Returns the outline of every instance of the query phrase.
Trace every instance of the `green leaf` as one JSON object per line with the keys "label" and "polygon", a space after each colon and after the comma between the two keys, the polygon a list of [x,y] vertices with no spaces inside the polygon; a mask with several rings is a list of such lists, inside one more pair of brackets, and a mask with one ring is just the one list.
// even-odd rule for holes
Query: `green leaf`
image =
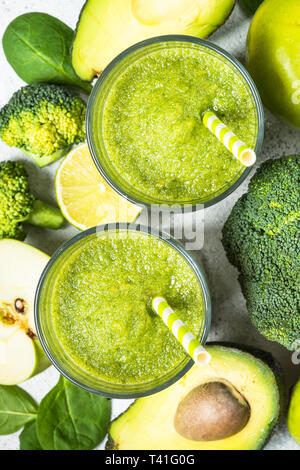
{"label": "green leaf", "polygon": [[39,13],[35,12],[22,15],[14,19],[8,26],[2,39],[4,52],[8,61],[20,78],[29,84],[36,82],[49,82],[80,87],[89,93],[92,88],[90,84],[81,80],[76,76],[71,63],[70,52],[74,33],[71,28],[56,18],[44,13]]}
{"label": "green leaf", "polygon": [[32,421],[32,422],[26,424],[22,432],[19,437],[20,445],[20,450],[42,450],[42,448],[40,444],[37,436],[36,425],[36,421]]}
{"label": "green leaf", "polygon": [[102,441],[106,434],[110,419],[111,406],[110,401],[103,397],[87,392],[73,384],[61,376],[57,385],[45,396],[40,405],[37,421],[37,433],[39,441],[44,450],[89,450],[94,448]]}
{"label": "green leaf", "polygon": [[36,419],[38,406],[31,396],[21,388],[17,386],[0,386],[0,435],[4,435],[13,433],[17,431],[27,423]]}

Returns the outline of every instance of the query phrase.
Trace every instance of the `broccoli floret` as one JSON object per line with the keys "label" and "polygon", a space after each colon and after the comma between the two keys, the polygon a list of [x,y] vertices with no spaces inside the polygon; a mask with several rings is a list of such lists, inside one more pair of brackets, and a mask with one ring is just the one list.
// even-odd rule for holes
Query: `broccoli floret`
{"label": "broccoli floret", "polygon": [[254,323],[258,330],[269,339],[279,342],[291,350],[297,347],[296,339],[300,339],[300,196],[299,188],[300,176],[300,155],[293,155],[263,163],[251,180],[249,185],[248,192],[238,200],[223,228],[223,236],[222,241],[230,262],[240,271],[239,279],[249,312]]}
{"label": "broccoli floret", "polygon": [[[270,235],[276,234],[289,225],[293,226],[293,221],[299,219],[300,212],[299,201],[299,181],[300,177],[299,156],[291,156],[276,160],[268,160],[258,169],[255,175],[250,182],[248,194],[245,203],[245,208],[248,216],[257,229],[261,229],[266,233]],[[259,218],[257,215],[259,210]]]}
{"label": "broccoli floret", "polygon": [[224,226],[223,233],[223,244],[226,248],[229,261],[242,272],[251,273],[251,277],[258,281],[267,281],[275,277],[286,281],[291,278],[293,279],[299,270],[299,260],[294,254],[297,250],[297,242],[299,242],[297,235],[297,227],[294,225],[289,225],[283,228],[274,236],[269,235],[262,230],[254,228],[247,218],[247,214],[245,210],[245,201],[242,199],[237,202],[231,215],[231,222]]}
{"label": "broccoli floret", "polygon": [[291,282],[286,284],[281,280],[274,279],[269,283],[260,282],[240,276],[239,278],[243,293],[247,301],[247,307],[251,315],[252,320],[257,329],[271,341],[277,341],[289,349],[298,349],[300,336],[299,315],[300,302],[299,281],[298,286]]}
{"label": "broccoli floret", "polygon": [[24,240],[26,236],[23,226],[24,222],[39,226],[55,229],[60,228],[63,223],[64,219],[59,209],[53,207],[36,199],[30,192],[27,172],[23,166],[19,163],[11,161],[0,162],[0,239],[5,238],[11,238],[20,240]]}
{"label": "broccoli floret", "polygon": [[86,107],[82,100],[73,92],[59,85],[42,83],[26,86],[14,93],[8,104],[0,110],[0,138],[8,145],[20,148],[25,154],[31,156],[40,167],[47,165],[66,154],[72,144],[82,142],[85,138],[85,121]]}

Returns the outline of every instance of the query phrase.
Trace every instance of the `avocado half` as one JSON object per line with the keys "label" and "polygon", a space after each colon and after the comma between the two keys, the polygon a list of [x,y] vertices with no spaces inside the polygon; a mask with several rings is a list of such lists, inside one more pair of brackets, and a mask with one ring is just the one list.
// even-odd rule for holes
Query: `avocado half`
{"label": "avocado half", "polygon": [[280,367],[270,354],[263,351],[229,343],[216,344],[212,343],[206,346],[212,358],[210,365],[201,367],[194,365],[187,374],[170,387],[154,395],[138,399],[122,414],[111,423],[106,449],[123,450],[259,450],[265,445],[280,416],[283,399],[283,393]]}
{"label": "avocado half", "polygon": [[291,435],[300,447],[300,377],[292,390],[290,400],[288,412],[287,423],[289,431]]}
{"label": "avocado half", "polygon": [[77,75],[83,80],[91,81],[95,75],[99,75],[114,57],[130,46],[145,39],[166,34],[183,34],[196,36],[204,39],[225,22],[234,7],[235,0],[112,0],[87,0],[82,10],[76,27],[72,50],[72,65]]}

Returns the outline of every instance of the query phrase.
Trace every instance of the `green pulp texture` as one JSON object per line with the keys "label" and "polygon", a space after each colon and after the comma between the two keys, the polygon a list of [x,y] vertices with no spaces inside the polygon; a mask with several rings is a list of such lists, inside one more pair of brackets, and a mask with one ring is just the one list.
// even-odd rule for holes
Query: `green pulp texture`
{"label": "green pulp texture", "polygon": [[102,132],[109,159],[117,172],[125,182],[145,194],[160,201],[177,202],[205,201],[228,188],[242,173],[244,168],[203,124],[201,117],[203,112],[211,110],[243,140],[251,147],[255,148],[256,136],[256,114],[254,101],[247,87],[239,74],[230,67],[228,63],[213,55],[195,48],[169,48],[150,53],[129,66],[113,85],[106,101],[103,115]]}
{"label": "green pulp texture", "polygon": [[204,301],[201,287],[193,270],[180,254],[165,242],[145,233],[123,232],[111,232],[105,236],[90,239],[71,256],[66,261],[56,280],[54,288],[52,311],[54,327],[64,349],[78,366],[95,377],[118,384],[135,384],[147,382],[164,375],[176,367],[186,356],[184,350],[158,316],[151,310],[151,298],[158,295],[165,297],[168,301],[196,335],[203,328],[204,318]]}

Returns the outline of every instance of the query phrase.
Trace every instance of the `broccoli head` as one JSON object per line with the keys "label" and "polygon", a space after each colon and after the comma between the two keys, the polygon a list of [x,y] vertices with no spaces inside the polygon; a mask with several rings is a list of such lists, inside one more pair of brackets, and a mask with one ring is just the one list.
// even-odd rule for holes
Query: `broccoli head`
{"label": "broccoli head", "polygon": [[239,280],[247,303],[247,307],[253,321],[258,330],[269,339],[280,343],[291,350],[297,348],[297,342],[300,338],[300,196],[299,188],[300,176],[300,155],[282,157],[276,160],[269,160],[262,164],[250,181],[248,192],[238,200],[223,228],[223,236],[222,241],[230,262],[240,271]]}
{"label": "broccoli head", "polygon": [[82,142],[85,138],[85,119],[86,107],[83,101],[74,93],[68,89],[55,84],[40,83],[26,86],[15,92],[9,102],[0,110],[0,138],[8,145],[20,148],[25,154],[31,156],[41,168],[63,156],[70,148],[72,144]]}
{"label": "broccoli head", "polygon": [[24,222],[30,223],[34,225],[57,229],[61,227],[64,219],[59,209],[53,207],[36,199],[30,192],[27,172],[23,166],[19,163],[10,161],[0,162],[0,239],[5,238],[11,238],[20,240],[24,240],[26,236],[23,226]]}

